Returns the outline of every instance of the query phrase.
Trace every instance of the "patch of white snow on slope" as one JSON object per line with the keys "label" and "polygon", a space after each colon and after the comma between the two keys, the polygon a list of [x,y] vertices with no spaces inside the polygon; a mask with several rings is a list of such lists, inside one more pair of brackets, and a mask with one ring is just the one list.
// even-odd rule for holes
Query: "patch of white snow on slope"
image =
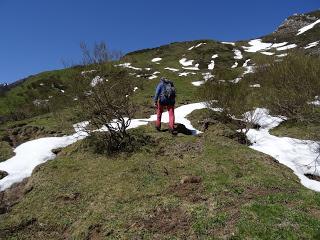
{"label": "patch of white snow on slope", "polygon": [[260,39],[255,39],[248,42],[249,46],[250,45],[249,47],[245,46],[243,46],[246,52],[257,52],[269,50],[273,48],[276,48],[278,51],[278,48],[280,48],[288,44],[288,42],[276,43],[265,43]]}
{"label": "patch of white snow on slope", "polygon": [[178,74],[180,77],[183,76],[194,75],[197,73],[191,72],[182,72]]}
{"label": "patch of white snow on slope", "polygon": [[261,127],[259,130],[251,129],[248,131],[247,136],[252,144],[249,148],[262,152],[271,156],[278,160],[281,163],[292,169],[294,173],[299,177],[301,184],[310,189],[316,191],[320,192],[320,182],[307,178],[304,174],[312,174],[319,175],[318,171],[320,166],[315,170],[314,164],[310,164],[317,158],[318,154],[314,151],[318,144],[314,141],[294,139],[295,138],[281,137],[277,137],[270,134],[269,130],[279,125],[283,120],[282,118],[270,116],[266,109],[256,109],[252,115],[260,115],[255,118]]}
{"label": "patch of white snow on slope", "polygon": [[204,84],[205,82],[214,77],[214,75],[213,75],[209,72],[205,72],[207,73],[202,73],[204,80],[197,81],[193,81],[192,84],[195,86],[200,86]]}
{"label": "patch of white snow on slope", "polygon": [[[215,64],[214,60],[211,60],[210,64],[208,66],[208,70],[213,70],[215,65]],[[214,59],[218,57],[218,54],[214,54],[212,57],[212,59]]]}
{"label": "patch of white snow on slope", "polygon": [[147,78],[151,80],[154,79],[158,77],[156,74],[160,74],[160,72],[159,71],[155,71],[150,77]]}
{"label": "patch of white snow on slope", "polygon": [[40,164],[52,159],[56,156],[52,151],[53,149],[65,147],[77,141],[86,137],[88,133],[81,131],[81,124],[74,125],[76,133],[70,136],[56,137],[47,137],[29,141],[20,145],[14,150],[15,156],[5,161],[0,163],[0,170],[7,172],[8,176],[0,180],[0,191],[2,191],[10,186],[14,183],[22,181],[25,178],[31,176],[33,169]]}
{"label": "patch of white snow on slope", "polygon": [[236,68],[238,66],[238,62],[236,62],[230,67],[232,68]]}
{"label": "patch of white snow on slope", "polygon": [[[34,168],[40,164],[45,163],[46,161],[54,159],[56,155],[52,151],[53,149],[66,147],[88,136],[88,133],[84,130],[88,123],[88,121],[73,125],[76,133],[70,136],[56,137],[47,137],[29,141],[20,145],[14,150],[15,156],[5,161],[0,163],[0,170],[8,172],[7,176],[0,180],[0,191],[7,189],[15,183],[20,182],[25,178],[30,177]],[[175,109],[175,122],[183,124],[195,135],[201,132],[197,130],[191,125],[191,122],[185,117],[195,110],[206,108],[205,103],[194,103],[185,105],[184,105]],[[156,114],[147,119],[132,119],[128,128],[129,129],[138,127],[143,125],[147,125],[149,121],[155,121],[157,117]],[[162,116],[162,122],[167,123],[169,120],[168,112],[164,112]]]}
{"label": "patch of white snow on slope", "polygon": [[158,57],[156,58],[154,58],[150,61],[153,62],[158,62],[162,60],[162,58]]}
{"label": "patch of white snow on slope", "polygon": [[254,67],[252,66],[248,66],[248,64],[251,60],[252,59],[247,59],[243,65],[243,67],[247,70],[241,75],[243,76],[247,74],[255,72],[254,71]]}
{"label": "patch of white snow on slope", "polygon": [[237,60],[243,59],[243,56],[240,50],[236,49],[233,49],[234,55],[235,53],[234,59],[238,59]]}
{"label": "patch of white snow on slope", "polygon": [[289,54],[285,53],[283,54],[275,55],[278,57],[285,57]]}
{"label": "patch of white snow on slope", "polygon": [[311,43],[310,43],[305,47],[304,48],[304,49],[308,49],[314,47],[318,45],[320,41],[316,41]]}
{"label": "patch of white snow on slope", "polygon": [[282,47],[276,48],[277,51],[281,51],[290,49],[295,48],[298,46],[295,44],[289,44],[291,45],[287,45]]}
{"label": "patch of white snow on slope", "polygon": [[231,45],[235,46],[235,43],[233,42],[221,42],[221,43],[229,45]]}
{"label": "patch of white snow on slope", "polygon": [[260,53],[268,56],[271,56],[275,54],[272,52],[262,52]]}
{"label": "patch of white snow on slope", "polygon": [[183,58],[179,60],[179,62],[182,66],[187,67],[188,66],[192,66],[193,65],[193,61],[195,60],[188,60],[185,58]]}
{"label": "patch of white snow on slope", "polygon": [[199,68],[199,64],[195,64],[195,66],[193,67],[182,67],[183,69],[190,70],[201,70]]}
{"label": "patch of white snow on slope", "polygon": [[180,70],[178,69],[173,68],[167,67],[163,69],[168,70],[173,72],[177,72]]}
{"label": "patch of white snow on slope", "polygon": [[203,85],[205,82],[204,80],[199,80],[201,81],[193,81],[192,84],[193,85],[198,87],[199,86]]}
{"label": "patch of white snow on slope", "polygon": [[246,50],[244,51],[251,52],[257,52],[263,50],[269,49],[272,45],[272,43],[263,43],[261,39],[255,39],[253,40],[252,40],[248,42],[250,46],[248,47],[244,46],[242,47]]}
{"label": "patch of white snow on slope", "polygon": [[131,66],[131,63],[122,63],[124,64],[114,65],[117,66],[127,68],[135,70],[137,70],[141,71],[142,69],[143,68],[139,68]]}
{"label": "patch of white snow on slope", "polygon": [[195,48],[197,48],[201,46],[201,45],[205,45],[207,43],[200,43],[195,46],[193,46],[188,49],[189,51]]}
{"label": "patch of white snow on slope", "polygon": [[298,33],[295,35],[299,35],[302,34],[307,31],[313,28],[316,24],[320,23],[320,19],[319,19],[313,23],[306,26],[298,30]]}

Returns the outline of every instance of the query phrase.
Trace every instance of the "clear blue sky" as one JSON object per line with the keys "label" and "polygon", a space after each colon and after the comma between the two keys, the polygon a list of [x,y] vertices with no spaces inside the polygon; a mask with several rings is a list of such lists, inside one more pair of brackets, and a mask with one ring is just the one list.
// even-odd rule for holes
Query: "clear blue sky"
{"label": "clear blue sky", "polygon": [[301,13],[319,9],[320,5],[319,0],[270,0],[266,1],[250,0],[226,0],[222,1],[206,0],[160,0],[156,1],[148,0],[124,0],[120,1],[94,0],[0,0],[0,82],[12,82],[21,78],[47,70],[62,68],[61,59],[71,62],[79,62],[81,57],[79,45],[81,41],[91,44],[97,41],[104,41],[113,49],[128,52],[134,50],[157,46],[176,41],[180,41],[200,39],[211,39],[229,41],[254,38],[272,32],[286,17],[296,13]]}

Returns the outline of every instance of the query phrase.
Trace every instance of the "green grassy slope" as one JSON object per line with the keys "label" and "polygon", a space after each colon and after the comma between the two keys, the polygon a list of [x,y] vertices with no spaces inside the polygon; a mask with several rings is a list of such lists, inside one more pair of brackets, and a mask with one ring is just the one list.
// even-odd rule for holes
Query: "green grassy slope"
{"label": "green grassy slope", "polygon": [[[29,191],[19,203],[12,207],[10,212],[0,215],[0,237],[7,239],[100,239],[166,239],[189,238],[242,239],[246,238],[271,239],[311,239],[319,236],[320,195],[304,188],[290,170],[274,162],[271,158],[223,136],[226,127],[221,125],[212,127],[200,137],[184,136],[173,137],[165,133],[156,134],[151,126],[136,131],[144,131],[153,138],[156,144],[146,146],[140,151],[129,156],[122,155],[111,158],[94,154],[80,142],[63,150],[57,159],[42,166],[31,177],[28,186]],[[180,182],[186,176],[196,176],[201,178],[200,182]]]}

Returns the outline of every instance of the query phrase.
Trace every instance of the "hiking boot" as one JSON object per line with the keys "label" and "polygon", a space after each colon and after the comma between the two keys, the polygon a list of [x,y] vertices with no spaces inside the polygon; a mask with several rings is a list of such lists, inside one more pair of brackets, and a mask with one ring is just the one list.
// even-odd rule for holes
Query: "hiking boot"
{"label": "hiking boot", "polygon": [[179,133],[174,129],[169,129],[169,132],[173,135],[177,135]]}

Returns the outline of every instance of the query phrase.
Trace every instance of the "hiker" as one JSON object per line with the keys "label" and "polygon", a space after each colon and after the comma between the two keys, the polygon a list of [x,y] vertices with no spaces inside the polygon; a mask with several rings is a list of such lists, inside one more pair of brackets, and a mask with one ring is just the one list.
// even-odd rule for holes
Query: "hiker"
{"label": "hiker", "polygon": [[173,82],[163,77],[161,77],[159,83],[156,88],[156,92],[154,98],[154,105],[157,109],[157,113],[156,128],[159,132],[161,128],[161,119],[164,108],[168,108],[167,109],[169,113],[169,129],[171,133],[174,133],[174,107],[175,103],[176,91]]}

